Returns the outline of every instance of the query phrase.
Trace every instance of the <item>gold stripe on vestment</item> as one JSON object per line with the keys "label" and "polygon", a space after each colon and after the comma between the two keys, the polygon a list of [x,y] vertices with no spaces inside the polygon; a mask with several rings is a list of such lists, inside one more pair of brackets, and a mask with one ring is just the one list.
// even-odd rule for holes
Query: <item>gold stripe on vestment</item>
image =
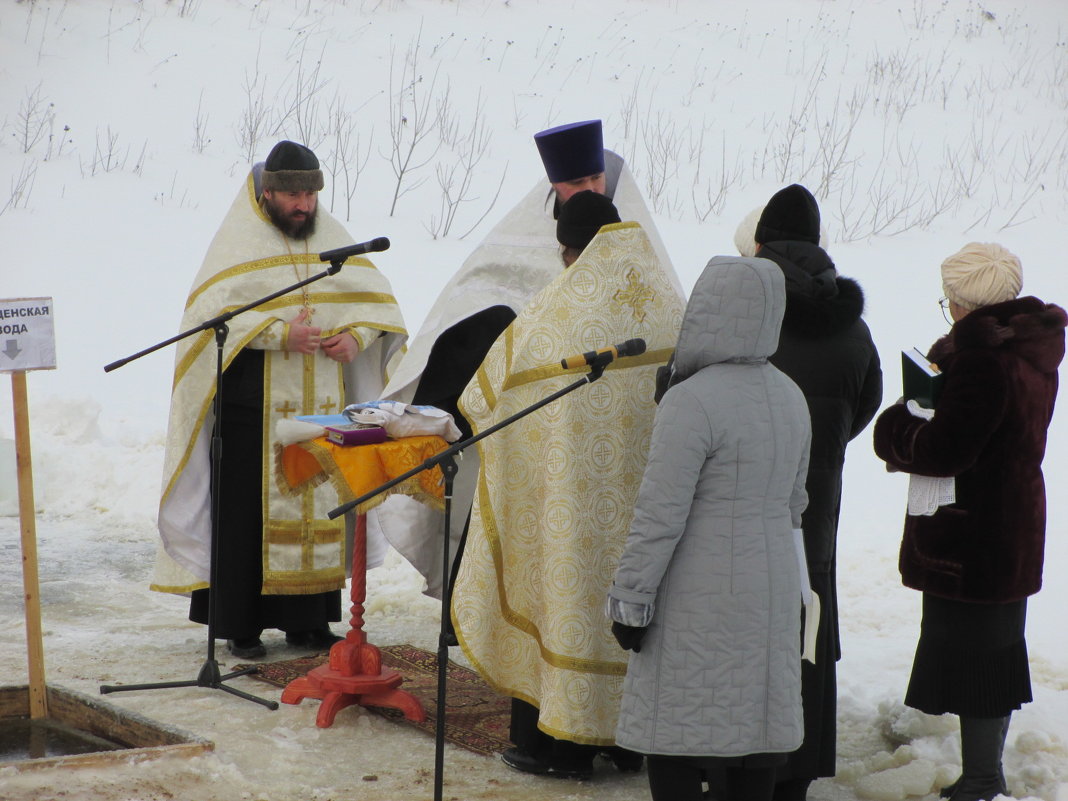
{"label": "gold stripe on vestment", "polygon": [[626,661],[612,662],[571,657],[552,651],[544,644],[540,630],[536,624],[528,618],[514,610],[509,604],[504,579],[503,556],[499,532],[494,516],[484,475],[479,475],[478,485],[480,510],[487,541],[494,563],[499,603],[502,616],[509,624],[529,635],[538,643],[541,659],[554,667],[582,672],[616,676],[624,676],[627,668]]}
{"label": "gold stripe on vestment", "polygon": [[[161,503],[166,500],[172,489],[174,484],[185,469],[196,443],[195,434],[187,442],[177,467],[161,496]],[[208,393],[202,406],[197,415],[193,432],[199,432],[203,426],[207,416],[213,405],[215,392],[213,380],[212,385],[212,391]],[[172,391],[176,388],[181,378],[196,360],[189,352],[183,357],[175,371],[175,379]],[[252,331],[237,349],[233,351],[228,359],[224,358],[224,371],[238,351],[259,334],[267,324],[261,327]],[[197,353],[201,353],[208,341],[214,342],[214,332],[208,332],[204,333],[204,343],[199,336],[193,347],[199,349]]]}
{"label": "gold stripe on vestment", "polygon": [[293,545],[309,542],[319,545],[324,544],[330,544],[336,540],[338,530],[344,523],[326,520],[311,520],[307,522],[296,520],[271,521],[264,533],[265,540],[272,544]]}

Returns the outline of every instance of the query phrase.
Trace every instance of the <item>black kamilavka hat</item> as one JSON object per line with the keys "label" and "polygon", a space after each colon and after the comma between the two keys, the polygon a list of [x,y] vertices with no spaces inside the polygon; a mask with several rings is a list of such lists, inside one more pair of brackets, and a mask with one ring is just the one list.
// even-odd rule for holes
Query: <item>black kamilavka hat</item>
{"label": "black kamilavka hat", "polygon": [[605,172],[602,125],[600,120],[591,120],[554,127],[535,134],[534,138],[548,178],[551,183],[559,183]]}

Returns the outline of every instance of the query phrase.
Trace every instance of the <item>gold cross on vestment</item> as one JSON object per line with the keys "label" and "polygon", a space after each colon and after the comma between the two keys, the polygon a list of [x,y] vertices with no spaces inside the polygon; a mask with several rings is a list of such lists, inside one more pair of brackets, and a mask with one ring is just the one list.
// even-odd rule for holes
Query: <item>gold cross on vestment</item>
{"label": "gold cross on vestment", "polygon": [[635,320],[642,323],[646,317],[645,306],[656,298],[656,292],[647,284],[641,280],[641,275],[635,268],[631,268],[626,274],[626,287],[616,291],[612,299],[624,306],[630,306]]}
{"label": "gold cross on vestment", "polygon": [[559,506],[552,508],[546,517],[551,529],[557,531],[563,531],[568,528],[571,522],[571,516],[566,509]]}
{"label": "gold cross on vestment", "polygon": [[324,403],[320,405],[320,409],[323,414],[330,414],[338,405],[329,397],[327,397]]}
{"label": "gold cross on vestment", "polygon": [[274,410],[287,418],[291,414],[297,412],[297,407],[288,401],[277,407]]}
{"label": "gold cross on vestment", "polygon": [[596,518],[600,524],[608,524],[617,517],[618,505],[615,500],[609,497],[600,497],[594,505],[595,520]]}
{"label": "gold cross on vestment", "polygon": [[596,444],[593,449],[593,456],[595,464],[602,467],[610,463],[615,451],[610,442],[602,440]]}

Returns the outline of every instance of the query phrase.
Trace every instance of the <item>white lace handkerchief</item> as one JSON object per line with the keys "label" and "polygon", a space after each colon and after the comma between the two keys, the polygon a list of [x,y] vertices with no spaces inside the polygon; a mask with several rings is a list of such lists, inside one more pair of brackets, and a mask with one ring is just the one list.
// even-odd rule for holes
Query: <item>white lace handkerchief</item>
{"label": "white lace handkerchief", "polygon": [[[908,493],[908,514],[916,516],[929,516],[934,514],[940,506],[955,503],[955,479],[951,477],[931,477],[912,474],[910,478]],[[914,416],[929,420],[934,417],[934,410],[922,406],[910,399],[906,405],[909,412]]]}

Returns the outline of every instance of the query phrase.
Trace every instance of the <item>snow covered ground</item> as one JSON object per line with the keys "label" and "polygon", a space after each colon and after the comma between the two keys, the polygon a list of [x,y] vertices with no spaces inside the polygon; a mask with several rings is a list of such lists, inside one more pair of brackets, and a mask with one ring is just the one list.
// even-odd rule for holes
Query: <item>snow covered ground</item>
{"label": "snow covered ground", "polygon": [[[47,682],[96,695],[99,685],[193,679],[205,656],[204,629],[186,620],[186,600],[148,591],[172,355],[158,352],[106,374],[102,366],[174,335],[192,275],[248,167],[282,137],[309,142],[329,172],[322,200],[359,240],[386,235],[394,245],[374,261],[390,277],[412,333],[453,270],[492,224],[542,176],[530,135],[549,125],[597,117],[604,119],[606,144],[624,155],[639,179],[684,286],[689,287],[712,254],[732,252],[736,223],[785,183],[802,182],[818,194],[838,268],[866,288],[869,320],[886,369],[885,404],[898,397],[898,350],[928,344],[946,328],[937,308],[939,262],[968,241],[999,241],[1022,257],[1026,293],[1063,304],[1068,300],[1063,264],[1068,216],[1068,22],[1063,1],[779,0],[730,5],[703,0],[618,0],[611,8],[566,0],[10,0],[0,6],[0,217],[0,298],[54,297],[58,369],[28,373]],[[217,750],[206,757],[22,775],[0,767],[0,798],[126,801],[431,798],[433,739],[355,708],[344,710],[330,729],[316,728],[314,700],[272,711],[217,691],[193,688],[114,694],[107,701],[213,740]],[[814,801],[928,797],[960,769],[955,719],[923,716],[901,704],[918,629],[919,595],[900,586],[896,565],[906,479],[884,473],[864,432],[848,454],[839,554],[843,657],[839,670],[839,773],[812,786]],[[1068,563],[1068,422],[1062,407],[1049,433],[1047,585],[1029,604],[1029,643],[1036,701],[1014,717],[1004,762],[1014,796],[1068,801],[1068,585],[1059,579]],[[517,775],[497,761],[447,748],[446,799],[647,799],[645,780],[602,767],[591,782],[577,784]],[[409,642],[434,651],[439,610],[410,568],[395,556],[370,573],[367,631],[376,644]],[[0,451],[0,668],[10,684],[26,683],[19,532],[9,452]],[[0,379],[0,445],[14,436],[7,379]],[[243,677],[232,686],[275,699],[279,691]],[[272,659],[295,655],[279,637],[266,640]],[[414,157],[399,179],[394,168],[410,149]]]}

